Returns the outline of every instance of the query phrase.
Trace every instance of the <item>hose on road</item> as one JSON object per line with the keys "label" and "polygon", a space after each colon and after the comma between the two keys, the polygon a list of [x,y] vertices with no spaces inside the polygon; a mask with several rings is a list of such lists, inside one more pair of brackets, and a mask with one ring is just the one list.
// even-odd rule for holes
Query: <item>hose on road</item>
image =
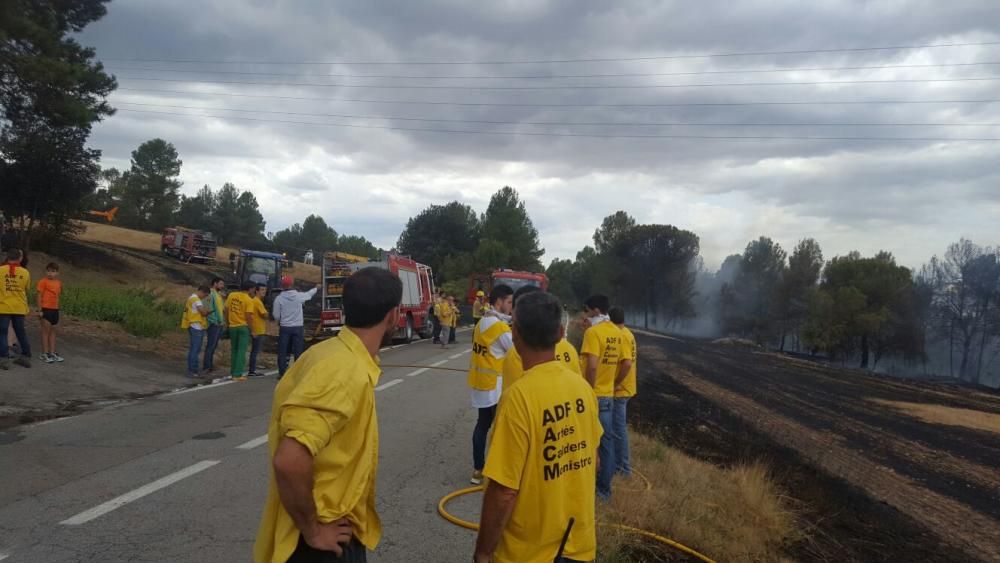
{"label": "hose on road", "polygon": [[[677,550],[696,558],[706,563],[716,563],[713,559],[691,548],[671,539],[646,530],[622,524],[604,523],[598,523],[599,526],[606,526],[641,536]],[[442,497],[438,504],[438,513],[447,521],[460,527],[475,531],[479,530],[478,523],[465,520],[451,514],[447,509],[447,504],[458,497],[484,491],[486,486],[480,485],[456,490]],[[652,486],[649,480],[637,471],[633,471],[645,482],[645,490],[650,490]]]}

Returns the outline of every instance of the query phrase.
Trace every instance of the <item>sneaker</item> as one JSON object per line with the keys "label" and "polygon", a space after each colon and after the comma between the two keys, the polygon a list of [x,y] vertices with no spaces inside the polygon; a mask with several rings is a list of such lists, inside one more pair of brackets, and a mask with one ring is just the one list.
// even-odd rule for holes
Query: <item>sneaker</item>
{"label": "sneaker", "polygon": [[64,358],[59,355],[60,354],[54,353],[52,353],[48,355],[56,362],[63,362]]}
{"label": "sneaker", "polygon": [[232,377],[232,380],[235,381],[243,382],[248,380],[247,376],[243,375],[244,376],[236,376]]}
{"label": "sneaker", "polygon": [[249,372],[245,375],[249,378],[250,377],[262,377],[263,373],[252,371],[253,372]]}
{"label": "sneaker", "polygon": [[200,379],[201,377],[199,374],[195,373],[187,373],[186,377],[190,379]]}
{"label": "sneaker", "polygon": [[50,364],[54,362],[55,360],[52,356],[52,355],[45,353],[44,353],[39,356],[40,360]]}
{"label": "sneaker", "polygon": [[31,368],[31,359],[26,356],[20,356],[13,362],[16,364],[22,366],[26,368]]}
{"label": "sneaker", "polygon": [[483,475],[482,471],[474,471],[470,480],[470,483],[474,485],[481,485],[483,481]]}

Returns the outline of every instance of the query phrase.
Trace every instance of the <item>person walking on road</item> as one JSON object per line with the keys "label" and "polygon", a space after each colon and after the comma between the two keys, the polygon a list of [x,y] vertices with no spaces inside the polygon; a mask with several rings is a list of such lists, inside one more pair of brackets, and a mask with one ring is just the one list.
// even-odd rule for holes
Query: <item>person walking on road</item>
{"label": "person walking on road", "polygon": [[377,361],[380,347],[390,343],[398,322],[398,309],[403,291],[401,280],[389,271],[372,267],[359,270],[347,279],[342,293],[346,325],[337,337],[315,345],[296,362],[275,389],[268,431],[269,457],[272,469],[267,497],[254,549],[255,563],[344,562],[366,562],[366,550],[375,550],[383,532],[376,508],[376,482],[379,436],[374,392],[381,372]]}
{"label": "person walking on road", "polygon": [[225,327],[224,310],[224,301],[221,293],[225,286],[224,280],[220,277],[214,277],[210,284],[210,294],[206,302],[207,315],[205,321],[207,325],[204,357],[202,366],[205,373],[215,372],[214,361],[215,352]]}
{"label": "person walking on road", "polygon": [[496,406],[502,393],[503,381],[502,372],[505,358],[513,346],[510,326],[513,290],[505,284],[498,284],[491,291],[489,299],[492,309],[485,314],[483,320],[474,328],[472,353],[467,381],[469,387],[472,407],[478,410],[477,422],[473,434],[473,459],[474,471],[470,480],[472,484],[478,485],[482,483],[487,439],[496,411]]}
{"label": "person walking on road", "polygon": [[251,347],[249,363],[248,377],[256,377],[264,375],[257,371],[257,364],[258,356],[266,339],[268,313],[262,301],[262,297],[266,295],[267,287],[263,284],[257,284],[251,297],[252,304],[251,311],[252,314],[250,326],[251,340]]}
{"label": "person walking on road", "polygon": [[247,358],[247,354],[250,337],[250,331],[249,327],[252,322],[253,312],[252,314],[253,305],[250,293],[255,291],[256,283],[251,281],[245,282],[241,291],[234,291],[230,293],[225,302],[225,314],[231,349],[231,358],[230,373],[233,381],[246,381],[247,377],[243,373]]}
{"label": "person walking on road", "polygon": [[53,262],[46,265],[46,277],[39,281],[36,287],[39,311],[43,352],[40,356],[41,360],[47,363],[63,362],[64,358],[56,352],[56,327],[59,322],[59,300],[62,289],[62,285],[59,279],[59,265]]}
{"label": "person walking on road", "polygon": [[613,405],[615,381],[618,375],[623,336],[619,328],[610,322],[608,315],[609,299],[603,295],[593,295],[584,302],[584,309],[589,321],[589,328],[585,331],[581,353],[585,379],[593,388],[598,399],[599,417],[604,432],[599,445],[600,466],[597,477],[597,496],[604,500],[611,500],[611,484],[616,467],[614,451],[615,443],[613,431]]}
{"label": "person walking on road", "polygon": [[186,301],[180,327],[187,330],[189,335],[189,348],[187,358],[187,377],[192,378],[200,377],[198,370],[199,355],[206,330],[206,319],[208,312],[205,300],[210,294],[209,286],[199,286],[195,292]]}
{"label": "person walking on road", "polygon": [[290,276],[283,276],[281,281],[283,290],[275,299],[272,309],[272,317],[277,320],[279,325],[278,346],[277,355],[278,359],[279,379],[285,374],[288,368],[288,356],[292,355],[296,361],[302,355],[304,348],[304,327],[303,304],[314,297],[320,286],[318,285],[306,292],[302,292],[292,289],[294,281]]}
{"label": "person walking on road", "polygon": [[615,466],[615,472],[626,477],[631,476],[629,439],[627,425],[627,405],[629,401],[637,393],[637,364],[637,347],[634,335],[625,325],[625,319],[624,310],[619,307],[612,307],[609,311],[609,320],[618,327],[622,334],[622,345],[617,377],[615,381],[612,422],[612,433],[614,437]]}
{"label": "person walking on road", "polygon": [[597,457],[594,446],[601,438],[603,430],[598,418],[597,400],[586,382],[554,357],[556,344],[565,337],[561,307],[557,298],[544,292],[533,292],[520,298],[514,311],[513,341],[527,371],[517,385],[506,388],[499,404],[491,447],[484,472],[488,482],[484,495],[474,557],[475,563],[534,563],[592,561],[596,558],[595,482]]}
{"label": "person walking on road", "polygon": [[441,327],[440,342],[442,349],[448,348],[453,337],[454,327],[456,323],[456,317],[455,308],[451,297],[442,295],[436,306],[435,315]]}
{"label": "person walking on road", "polygon": [[8,346],[8,331],[12,328],[18,341],[20,354],[13,362],[26,368],[31,368],[31,353],[30,346],[25,329],[25,319],[29,311],[27,296],[27,292],[30,285],[30,274],[28,270],[21,266],[23,254],[19,249],[10,249],[6,255],[6,264],[0,266],[0,369],[9,369]]}

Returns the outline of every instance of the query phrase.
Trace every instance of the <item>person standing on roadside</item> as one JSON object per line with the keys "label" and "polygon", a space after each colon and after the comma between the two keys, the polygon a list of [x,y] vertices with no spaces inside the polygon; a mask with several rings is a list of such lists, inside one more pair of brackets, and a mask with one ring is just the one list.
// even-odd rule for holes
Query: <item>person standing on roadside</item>
{"label": "person standing on roadside", "polygon": [[296,361],[302,355],[304,348],[304,327],[303,304],[314,297],[320,287],[318,284],[307,292],[301,292],[293,289],[294,280],[289,276],[283,276],[281,281],[283,290],[274,300],[272,311],[273,318],[277,320],[279,325],[278,346],[277,352],[279,373],[278,378],[282,378],[288,368],[288,356],[292,355]]}
{"label": "person standing on roadside", "polygon": [[6,255],[6,264],[0,267],[0,369],[9,369],[8,346],[8,331],[12,327],[19,345],[20,354],[13,362],[26,368],[31,368],[31,353],[30,346],[25,329],[25,319],[29,311],[27,293],[30,282],[30,274],[28,270],[21,266],[23,254],[19,249],[10,249]]}
{"label": "person standing on roadside", "polygon": [[251,347],[249,363],[248,377],[258,377],[264,374],[257,372],[257,362],[258,356],[266,339],[268,313],[262,301],[267,291],[266,285],[262,284],[257,284],[251,297],[252,305],[251,310],[252,316],[250,325],[251,341]]}
{"label": "person standing on roadside", "polygon": [[[564,336],[555,346],[555,359],[563,364],[569,369],[578,375],[582,375],[579,356],[575,348]],[[522,360],[516,348],[512,348],[505,359],[503,367],[503,377],[504,385],[508,389],[523,376],[525,371]],[[540,287],[527,285],[520,288],[513,294],[512,304],[513,310],[516,314],[517,303],[522,296],[532,293],[544,291]]]}
{"label": "person standing on roadside", "polygon": [[206,303],[207,315],[205,321],[207,325],[205,350],[202,368],[207,373],[215,372],[214,361],[215,352],[225,326],[224,311],[224,301],[221,293],[225,286],[224,280],[220,277],[214,277],[210,284],[210,293]]}
{"label": "person standing on roadside", "polygon": [[209,286],[199,286],[196,291],[186,301],[180,327],[187,330],[189,335],[189,348],[187,358],[187,377],[192,378],[200,377],[198,369],[199,354],[206,330],[206,318],[208,314],[207,307],[204,302],[210,294]]}
{"label": "person standing on roadside", "polygon": [[450,297],[442,294],[435,308],[435,315],[441,327],[440,340],[439,340],[442,349],[449,348],[449,341],[451,340],[455,322],[455,310]]}
{"label": "person standing on roadside", "polygon": [[599,417],[603,430],[599,448],[600,465],[597,477],[597,496],[604,500],[611,500],[611,484],[615,470],[613,419],[612,415],[615,383],[618,373],[621,356],[623,336],[619,328],[609,321],[608,312],[610,307],[609,300],[605,295],[593,295],[584,302],[584,311],[589,321],[589,326],[584,334],[581,355],[584,366],[584,376],[598,397]]}
{"label": "person standing on roadside", "polygon": [[46,265],[46,277],[39,281],[36,287],[40,321],[43,352],[39,358],[47,363],[63,362],[64,358],[56,353],[56,327],[59,322],[59,299],[63,288],[59,279],[59,265],[53,262]]}
{"label": "person standing on roadside", "polygon": [[473,330],[473,346],[467,383],[470,388],[470,396],[472,407],[477,409],[477,421],[472,438],[474,470],[470,482],[475,485],[482,484],[487,438],[496,413],[496,406],[501,396],[503,385],[502,373],[505,358],[513,346],[510,326],[513,290],[505,284],[498,284],[491,290],[489,298],[491,309]]}
{"label": "person standing on roadside", "polygon": [[453,312],[451,320],[450,332],[448,342],[449,346],[457,343],[456,337],[458,324],[461,314],[459,307],[457,305],[454,295],[448,295],[447,302]]}
{"label": "person standing on roadside", "polygon": [[248,347],[250,339],[250,331],[249,327],[253,320],[253,306],[251,292],[255,292],[256,282],[246,281],[241,291],[234,291],[230,293],[225,302],[225,314],[231,349],[231,360],[230,373],[233,381],[246,381],[247,377],[242,373],[246,364]]}
{"label": "person standing on roadside", "polygon": [[612,307],[609,311],[609,320],[622,332],[622,344],[618,372],[615,380],[612,423],[612,433],[614,437],[615,465],[615,472],[626,477],[631,476],[629,437],[627,426],[627,406],[630,398],[634,397],[637,391],[637,364],[637,347],[634,335],[625,325],[625,319],[624,310],[619,307]]}
{"label": "person standing on roadside", "polygon": [[429,310],[429,314],[432,324],[432,338],[433,336],[432,344],[440,344],[441,342],[440,338],[442,327],[440,320],[437,316],[437,312],[441,297],[439,290],[436,289],[433,294],[432,303]]}
{"label": "person standing on roadside", "polygon": [[476,293],[476,297],[472,307],[472,313],[474,324],[478,325],[483,316],[488,309],[488,305],[486,303],[486,299],[485,292],[479,289]]}
{"label": "person standing on roadside", "polygon": [[[534,292],[520,297],[514,312],[513,341],[527,371],[518,383],[505,389],[499,404],[491,447],[484,472],[488,482],[484,495],[474,557],[475,563],[534,563],[592,561],[596,558],[595,482],[597,459],[595,447],[604,432],[598,418],[598,405],[594,394],[586,382],[554,357],[556,345],[565,335],[559,301],[552,294]],[[560,554],[563,536],[567,541]]]}
{"label": "person standing on roadside", "polygon": [[403,287],[399,277],[386,270],[372,267],[359,270],[346,280],[343,291],[345,326],[337,337],[315,345],[296,362],[275,389],[268,431],[269,457],[272,469],[268,493],[254,549],[254,563],[341,562],[345,563],[366,562],[366,550],[375,550],[382,532],[375,499],[379,436],[374,391],[381,373],[378,363],[378,350],[392,341],[398,322]]}

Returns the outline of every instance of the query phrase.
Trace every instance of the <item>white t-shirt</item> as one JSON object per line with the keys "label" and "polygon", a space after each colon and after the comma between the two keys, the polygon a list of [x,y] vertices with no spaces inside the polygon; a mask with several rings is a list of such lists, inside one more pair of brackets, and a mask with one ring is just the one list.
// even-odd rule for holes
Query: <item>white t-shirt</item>
{"label": "white t-shirt", "polygon": [[[502,393],[503,377],[498,375],[496,388],[488,391],[470,389],[470,397],[473,408],[488,408],[497,404]],[[504,333],[491,344],[490,352],[496,359],[503,359],[513,347],[512,335],[509,331]],[[486,331],[494,324],[498,322],[509,322],[510,317],[501,313],[491,310],[484,315],[479,326],[479,331]]]}
{"label": "white t-shirt", "polygon": [[[199,298],[193,302],[191,306],[192,312],[201,314],[200,313],[204,307],[203,301]],[[189,326],[193,329],[198,330],[205,330],[201,322],[192,322]],[[198,297],[197,294],[192,294],[192,297]]]}

